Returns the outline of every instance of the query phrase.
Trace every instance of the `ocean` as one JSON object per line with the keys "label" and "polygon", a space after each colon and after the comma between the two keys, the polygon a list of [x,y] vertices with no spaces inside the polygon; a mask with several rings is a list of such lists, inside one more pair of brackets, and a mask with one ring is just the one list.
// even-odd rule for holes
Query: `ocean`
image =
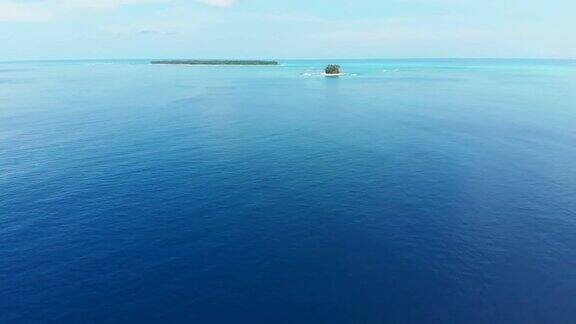
{"label": "ocean", "polygon": [[[285,60],[278,66],[184,66],[150,65],[147,60],[0,62],[0,323],[452,323],[574,323],[576,312],[576,60],[445,60]],[[345,76],[327,79],[320,74],[328,63],[340,63]]]}

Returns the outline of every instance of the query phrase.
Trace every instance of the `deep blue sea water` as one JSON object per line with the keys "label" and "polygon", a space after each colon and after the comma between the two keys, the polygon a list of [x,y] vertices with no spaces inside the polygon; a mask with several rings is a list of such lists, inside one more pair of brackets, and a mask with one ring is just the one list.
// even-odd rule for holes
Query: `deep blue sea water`
{"label": "deep blue sea water", "polygon": [[[460,60],[283,61],[281,66],[243,67],[165,66],[136,61],[67,61],[0,63],[0,323],[251,323],[574,323],[576,319],[576,61]],[[347,76],[326,79],[319,74],[327,63],[341,63]]]}

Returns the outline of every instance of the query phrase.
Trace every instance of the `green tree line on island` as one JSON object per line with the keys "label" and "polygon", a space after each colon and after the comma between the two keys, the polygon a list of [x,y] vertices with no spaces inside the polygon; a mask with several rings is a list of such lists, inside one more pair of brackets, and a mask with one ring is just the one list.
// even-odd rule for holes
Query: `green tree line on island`
{"label": "green tree line on island", "polygon": [[340,65],[329,64],[325,69],[325,73],[328,74],[340,74]]}

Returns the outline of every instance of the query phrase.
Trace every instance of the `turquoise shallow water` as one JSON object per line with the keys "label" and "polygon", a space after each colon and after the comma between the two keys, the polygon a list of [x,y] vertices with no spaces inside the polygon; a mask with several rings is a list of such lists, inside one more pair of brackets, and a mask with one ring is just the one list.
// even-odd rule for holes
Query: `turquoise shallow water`
{"label": "turquoise shallow water", "polygon": [[[120,61],[0,62],[0,310],[1,323],[366,323],[571,323],[576,316],[576,168],[576,61],[547,60],[448,60],[282,61],[280,66],[252,67],[160,66],[141,60]],[[322,78],[322,68],[329,63],[340,63],[347,74],[339,78]]]}

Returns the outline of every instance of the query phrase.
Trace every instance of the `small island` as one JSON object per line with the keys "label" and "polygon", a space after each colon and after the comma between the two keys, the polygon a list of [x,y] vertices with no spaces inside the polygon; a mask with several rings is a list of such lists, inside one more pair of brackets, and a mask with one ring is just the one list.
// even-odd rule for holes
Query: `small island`
{"label": "small island", "polygon": [[332,77],[336,77],[341,75],[340,69],[340,65],[329,64],[325,69],[325,76]]}
{"label": "small island", "polygon": [[153,60],[150,64],[158,64],[193,65],[243,65],[241,66],[250,65],[276,65],[280,64],[276,61],[260,60]]}

